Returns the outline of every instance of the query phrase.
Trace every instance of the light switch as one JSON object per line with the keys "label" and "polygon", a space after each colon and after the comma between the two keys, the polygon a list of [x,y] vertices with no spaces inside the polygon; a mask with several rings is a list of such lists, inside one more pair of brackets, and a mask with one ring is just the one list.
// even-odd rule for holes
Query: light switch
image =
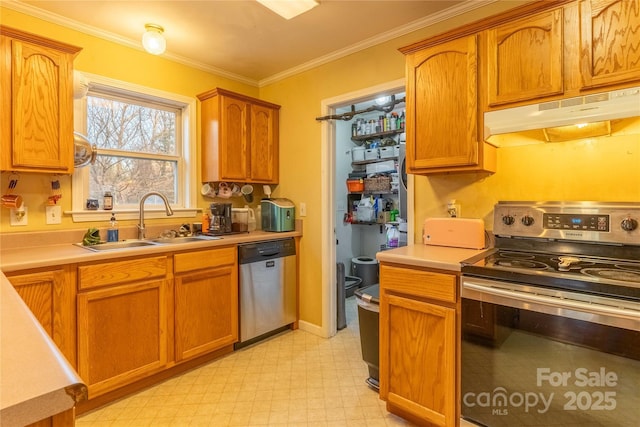
{"label": "light switch", "polygon": [[61,206],[46,206],[46,224],[60,224],[61,222],[61,214],[62,216]]}
{"label": "light switch", "polygon": [[306,207],[306,203],[304,202],[300,202],[299,207],[300,215],[301,217],[305,217],[307,214]]}

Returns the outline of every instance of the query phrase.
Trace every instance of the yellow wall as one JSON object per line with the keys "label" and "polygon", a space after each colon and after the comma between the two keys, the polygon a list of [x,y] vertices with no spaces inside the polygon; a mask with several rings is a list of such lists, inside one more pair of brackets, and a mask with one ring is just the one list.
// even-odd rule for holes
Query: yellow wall
{"label": "yellow wall", "polygon": [[415,241],[421,241],[422,221],[428,217],[446,217],[446,202],[453,197],[461,204],[462,217],[482,218],[490,231],[493,227],[492,209],[495,203],[501,200],[532,201],[604,201],[640,202],[640,120],[627,120],[625,128],[613,136],[566,142],[503,148],[498,149],[498,171],[494,174],[447,175],[416,178],[414,190],[416,195],[415,214]]}
{"label": "yellow wall", "polygon": [[[404,77],[404,58],[397,48],[499,12],[514,3],[498,2],[445,23],[441,23],[354,54],[259,89],[197,70],[48,23],[5,9],[0,10],[2,23],[83,47],[76,61],[76,69],[190,96],[217,86],[255,96],[281,105],[280,140],[280,184],[273,195],[306,202],[308,214],[304,219],[304,235],[301,248],[301,319],[312,324],[322,325],[321,244],[321,154],[323,149],[319,124],[314,118],[322,114],[320,107],[323,100],[395,80]],[[418,238],[422,219],[427,216],[443,216],[445,202],[453,197],[462,203],[462,216],[488,218],[494,202],[501,199],[640,200],[640,142],[628,136],[627,141],[617,141],[611,144],[582,142],[498,149],[498,173],[493,175],[477,174],[462,174],[415,178],[416,226]],[[49,178],[45,176],[26,177],[35,205],[48,193]],[[3,211],[0,226],[0,231],[24,231],[9,228]],[[85,228],[66,220],[61,227]],[[70,208],[70,195],[62,201],[64,210]],[[69,194],[70,183],[63,182],[64,194]],[[2,188],[6,188],[6,177],[3,173]],[[204,207],[207,202],[200,199],[199,206]]]}
{"label": "yellow wall", "polygon": [[[81,71],[186,96],[191,97],[217,86],[258,98],[259,92],[258,88],[196,69],[138,50],[117,44],[51,23],[5,8],[0,8],[0,20],[1,24],[77,46],[82,47],[74,62],[74,68]],[[82,229],[94,226],[104,226],[104,223],[73,223],[70,216],[63,216],[61,225],[46,225],[45,214],[46,201],[51,191],[51,176],[40,174],[23,174],[19,178],[16,194],[23,195],[25,204],[28,208],[28,226],[10,227],[8,209],[0,209],[0,232],[12,232],[66,229],[71,228]],[[60,183],[63,196],[58,203],[64,211],[71,210],[71,176],[56,176]],[[9,174],[3,172],[0,182],[0,189],[6,190]],[[202,198],[198,190],[198,207],[205,208],[210,202]],[[121,225],[131,225],[138,221],[121,221]],[[176,219],[154,221],[175,223]],[[199,177],[200,166],[199,159],[196,165]],[[198,145],[197,158],[200,159],[200,149]]]}

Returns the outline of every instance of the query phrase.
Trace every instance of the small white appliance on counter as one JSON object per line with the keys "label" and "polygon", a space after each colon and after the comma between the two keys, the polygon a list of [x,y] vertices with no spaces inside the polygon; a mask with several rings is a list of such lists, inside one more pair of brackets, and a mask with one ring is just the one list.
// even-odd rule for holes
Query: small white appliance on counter
{"label": "small white appliance on counter", "polygon": [[485,233],[484,222],[482,219],[466,218],[428,218],[424,220],[423,233],[423,244],[428,245],[443,246],[474,249],[485,249]]}

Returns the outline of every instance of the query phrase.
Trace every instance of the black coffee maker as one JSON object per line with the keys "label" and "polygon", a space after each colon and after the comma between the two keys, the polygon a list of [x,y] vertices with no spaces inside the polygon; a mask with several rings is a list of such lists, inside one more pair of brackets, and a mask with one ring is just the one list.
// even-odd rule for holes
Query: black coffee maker
{"label": "black coffee maker", "polygon": [[232,216],[231,218],[232,207],[232,203],[211,203],[210,207],[211,215],[211,222],[209,232],[211,234],[220,234],[231,233],[232,229]]}

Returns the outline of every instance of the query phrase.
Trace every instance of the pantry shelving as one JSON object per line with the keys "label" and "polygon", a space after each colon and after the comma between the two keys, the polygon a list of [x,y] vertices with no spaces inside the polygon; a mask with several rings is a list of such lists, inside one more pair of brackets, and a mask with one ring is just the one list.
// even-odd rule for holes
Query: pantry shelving
{"label": "pantry shelving", "polygon": [[386,137],[391,137],[405,132],[405,128],[400,128],[402,129],[397,129],[380,132],[372,133],[361,135],[355,135],[351,137],[351,140],[355,142],[364,142],[368,140],[382,139]]}

